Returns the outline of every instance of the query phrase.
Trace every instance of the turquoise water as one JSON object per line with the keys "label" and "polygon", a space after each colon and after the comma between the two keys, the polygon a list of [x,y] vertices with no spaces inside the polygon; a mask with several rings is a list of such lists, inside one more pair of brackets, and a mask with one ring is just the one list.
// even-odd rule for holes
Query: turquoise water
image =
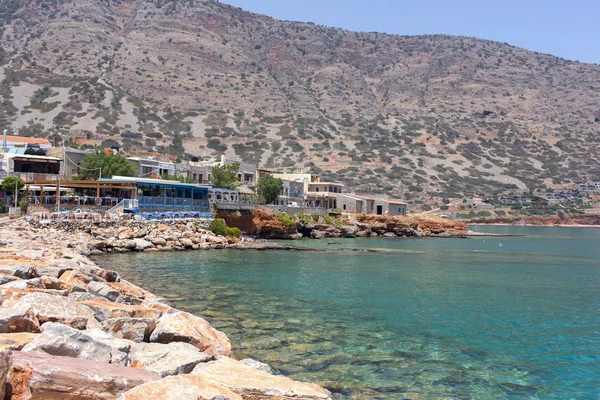
{"label": "turquoise water", "polygon": [[[600,399],[600,228],[549,228],[471,227],[479,231],[528,235],[521,237],[454,239],[339,239],[296,242],[303,246],[328,249],[332,252],[228,251],[112,255],[100,260],[103,265],[117,270],[126,278],[166,298],[173,306],[202,315],[231,338],[239,357],[249,355],[296,379],[321,383],[335,393],[335,398],[354,399],[444,398],[479,399]],[[376,253],[351,251],[346,249],[379,249]]]}

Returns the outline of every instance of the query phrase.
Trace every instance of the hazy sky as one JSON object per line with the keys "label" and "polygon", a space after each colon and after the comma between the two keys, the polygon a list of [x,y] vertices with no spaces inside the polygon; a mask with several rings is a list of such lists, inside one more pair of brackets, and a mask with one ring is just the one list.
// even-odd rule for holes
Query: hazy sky
{"label": "hazy sky", "polygon": [[373,31],[409,35],[442,33],[475,37],[509,43],[513,45],[578,61],[600,64],[600,0],[412,0],[408,1],[396,0],[222,0],[221,2],[240,7],[246,10],[268,15],[279,19],[309,22],[356,31]]}

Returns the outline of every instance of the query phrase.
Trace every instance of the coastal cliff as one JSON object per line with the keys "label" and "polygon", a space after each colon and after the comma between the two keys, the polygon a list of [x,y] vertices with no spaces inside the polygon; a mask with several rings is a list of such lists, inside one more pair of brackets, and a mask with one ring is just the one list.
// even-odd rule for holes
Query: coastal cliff
{"label": "coastal cliff", "polygon": [[236,227],[247,234],[267,239],[297,239],[303,237],[317,239],[325,238],[382,237],[451,237],[464,235],[468,233],[465,223],[431,216],[380,216],[368,215],[346,216],[310,215],[306,214],[297,216],[288,214],[276,213],[266,209],[257,209],[250,212],[219,212],[218,217],[224,219],[228,226]]}
{"label": "coastal cliff", "polygon": [[[84,254],[98,252],[99,242],[112,251],[130,250],[148,245],[171,249],[212,248],[224,247],[228,240],[217,237],[199,227],[182,225],[151,224],[134,229],[129,223],[120,228],[109,226],[88,227],[84,229],[75,224],[69,227],[44,227],[20,221],[3,227],[0,238],[0,398],[23,399],[67,398],[72,399],[188,399],[330,399],[330,393],[317,385],[295,382],[288,378],[270,373],[268,366],[251,359],[235,360],[229,339],[201,317],[173,308],[151,293],[123,279],[117,272],[99,267]],[[100,239],[102,234],[108,235],[114,231],[115,237]],[[160,243],[153,245],[152,237]]]}

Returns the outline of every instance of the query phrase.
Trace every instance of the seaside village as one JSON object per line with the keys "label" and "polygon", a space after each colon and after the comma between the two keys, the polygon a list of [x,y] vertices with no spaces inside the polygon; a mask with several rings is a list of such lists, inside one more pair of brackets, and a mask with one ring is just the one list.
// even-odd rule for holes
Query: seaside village
{"label": "seaside village", "polygon": [[[301,172],[284,172],[261,169],[254,165],[219,157],[195,157],[176,164],[167,157],[144,157],[124,155],[137,169],[137,176],[107,176],[107,171],[97,170],[97,179],[80,179],[80,165],[86,155],[97,150],[84,151],[69,147],[53,147],[47,139],[13,136],[5,134],[2,138],[2,150],[0,154],[0,181],[10,177],[19,177],[24,183],[18,205],[13,191],[7,190],[0,192],[0,199],[11,212],[17,214],[26,209],[37,218],[49,219],[67,217],[101,219],[123,214],[133,214],[146,219],[168,219],[191,218],[210,219],[215,209],[233,211],[252,210],[259,206],[294,214],[309,214],[350,213],[394,216],[407,214],[407,206],[405,202],[349,193],[342,183],[322,181],[318,175]],[[261,204],[257,195],[257,183],[262,176],[269,174],[282,180],[281,192],[277,199],[269,205]],[[237,173],[239,184],[234,188],[215,186],[211,179],[213,168],[233,165],[240,164]],[[119,148],[101,149],[108,154],[122,154]]]}

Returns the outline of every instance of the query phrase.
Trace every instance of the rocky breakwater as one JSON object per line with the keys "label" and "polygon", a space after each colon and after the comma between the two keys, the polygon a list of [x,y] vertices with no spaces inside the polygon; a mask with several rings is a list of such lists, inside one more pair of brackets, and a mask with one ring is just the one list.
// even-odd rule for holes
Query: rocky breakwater
{"label": "rocky breakwater", "polygon": [[173,221],[157,222],[147,221],[137,222],[128,220],[103,222],[83,221],[53,222],[47,223],[20,221],[12,225],[13,229],[24,229],[34,238],[55,238],[68,241],[68,247],[85,256],[106,253],[148,252],[221,249],[226,248],[228,244],[235,243],[237,239],[218,236],[209,231],[204,222],[182,222]]}
{"label": "rocky breakwater", "polygon": [[101,268],[77,250],[93,234],[74,229],[69,235],[63,230],[29,227],[17,223],[0,231],[0,399],[60,399],[83,400],[112,399],[136,400],[149,399],[330,399],[330,393],[317,385],[295,382],[288,378],[272,374],[267,366],[250,359],[238,361],[233,358],[231,345],[227,337],[202,318],[171,307],[149,292],[121,278],[117,272]]}
{"label": "rocky breakwater", "polygon": [[228,226],[237,227],[248,234],[256,235],[266,239],[295,239],[304,237],[316,239],[331,238],[378,237],[452,237],[463,236],[468,233],[465,223],[429,216],[400,216],[344,215],[334,216],[313,214],[293,215],[282,214],[263,209],[258,209],[248,213],[232,213],[222,212],[218,216],[226,221]]}

